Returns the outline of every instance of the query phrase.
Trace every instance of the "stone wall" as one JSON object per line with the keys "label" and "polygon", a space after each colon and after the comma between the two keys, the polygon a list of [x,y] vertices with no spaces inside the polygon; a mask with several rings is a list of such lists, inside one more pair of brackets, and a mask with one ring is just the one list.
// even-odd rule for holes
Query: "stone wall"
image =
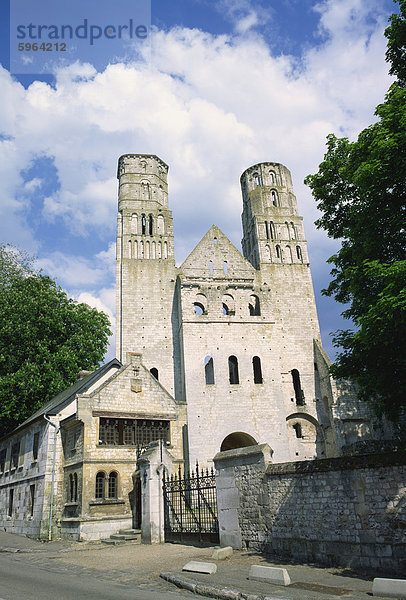
{"label": "stone wall", "polygon": [[[406,566],[406,452],[387,454],[346,457],[289,463],[271,464],[267,458],[270,448],[264,445],[257,447],[256,455],[253,448],[219,453],[215,458],[218,491],[220,538],[222,545],[230,543],[240,547],[263,552],[270,555],[302,561],[356,568],[403,572]],[[226,508],[227,500],[233,497],[234,522]]]}

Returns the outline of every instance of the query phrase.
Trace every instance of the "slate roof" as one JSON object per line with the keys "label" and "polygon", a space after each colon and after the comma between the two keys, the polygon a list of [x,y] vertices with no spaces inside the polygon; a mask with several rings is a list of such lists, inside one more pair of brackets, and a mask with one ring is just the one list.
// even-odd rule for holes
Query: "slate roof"
{"label": "slate roof", "polygon": [[122,367],[121,362],[116,359],[112,359],[112,360],[76,382],[71,386],[63,390],[34,413],[25,421],[5,437],[8,437],[43,415],[55,415],[72,401],[77,393],[84,393],[113,366]]}

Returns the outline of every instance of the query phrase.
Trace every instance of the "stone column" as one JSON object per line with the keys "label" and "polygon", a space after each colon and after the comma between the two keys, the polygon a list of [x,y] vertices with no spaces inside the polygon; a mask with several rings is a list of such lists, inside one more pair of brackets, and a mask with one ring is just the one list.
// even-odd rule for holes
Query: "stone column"
{"label": "stone column", "polygon": [[142,504],[142,542],[147,544],[164,543],[164,509],[163,502],[162,481],[164,469],[171,474],[174,459],[165,447],[165,443],[155,442],[144,452],[137,462],[137,467],[140,471]]}
{"label": "stone column", "polygon": [[236,468],[239,469],[244,466],[255,465],[265,472],[267,464],[271,462],[272,451],[268,444],[262,444],[225,451],[217,453],[214,458],[214,462],[216,470],[216,485],[219,527],[220,541],[220,547],[231,546],[235,549],[242,549],[242,540],[240,522],[240,497],[236,477]]}

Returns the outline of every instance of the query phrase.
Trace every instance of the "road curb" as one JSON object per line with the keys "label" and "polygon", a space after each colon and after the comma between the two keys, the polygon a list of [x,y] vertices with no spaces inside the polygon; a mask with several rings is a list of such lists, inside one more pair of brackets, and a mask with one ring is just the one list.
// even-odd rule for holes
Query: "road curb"
{"label": "road curb", "polygon": [[161,578],[175,585],[180,588],[190,591],[198,595],[221,600],[278,600],[274,597],[242,592],[234,589],[222,587],[199,583],[189,580],[178,574],[169,572],[162,572],[160,575]]}

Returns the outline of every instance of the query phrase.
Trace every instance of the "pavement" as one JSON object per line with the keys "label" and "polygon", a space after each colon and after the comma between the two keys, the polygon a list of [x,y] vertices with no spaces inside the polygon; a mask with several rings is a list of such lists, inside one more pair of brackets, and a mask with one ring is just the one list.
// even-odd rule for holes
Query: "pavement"
{"label": "pavement", "polygon": [[[211,558],[214,548],[177,544],[143,545],[128,543],[112,547],[97,543],[91,543],[60,541],[42,542],[17,535],[0,531],[0,553],[15,553],[15,559],[40,565],[51,564],[53,569],[92,574],[107,580],[130,583],[135,586],[158,591],[178,588],[179,592],[185,594],[184,590],[203,596],[228,600],[321,600],[343,598],[347,600],[370,600],[372,596],[372,577],[355,573],[347,569],[317,567],[313,565],[274,562],[256,553],[235,550],[231,557],[217,562]],[[287,569],[292,583],[287,587],[248,579],[250,565],[258,565],[282,567]],[[210,575],[182,571],[183,566],[191,560],[216,563],[218,572]]]}

